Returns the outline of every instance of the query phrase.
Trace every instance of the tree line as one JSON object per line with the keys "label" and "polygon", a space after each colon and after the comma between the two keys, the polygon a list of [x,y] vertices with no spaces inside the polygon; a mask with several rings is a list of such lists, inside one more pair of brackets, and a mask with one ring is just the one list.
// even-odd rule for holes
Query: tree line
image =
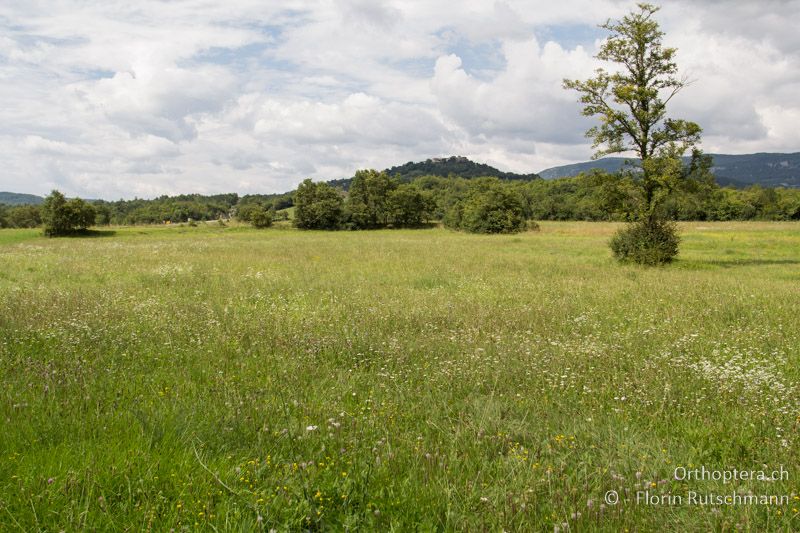
{"label": "tree line", "polygon": [[[631,221],[635,219],[637,204],[637,175],[634,171],[615,174],[597,171],[570,178],[524,181],[489,178],[468,179],[457,177],[422,176],[407,184],[380,172],[368,170],[357,173],[355,196],[323,182],[304,181],[295,192],[279,195],[196,195],[164,196],[152,200],[102,201],[84,202],[95,210],[92,225],[127,225],[175,223],[234,218],[257,225],[259,215],[263,227],[265,217],[272,221],[289,218],[286,209],[294,207],[294,217],[299,228],[352,229],[387,227],[419,227],[429,223],[441,221],[450,227],[481,232],[494,232],[497,228],[485,214],[498,210],[505,211],[502,232],[523,229],[525,220]],[[665,218],[682,221],[800,220],[800,189],[766,188],[757,185],[743,189],[720,187],[708,171],[691,171],[687,165],[685,175],[665,197],[658,208]],[[34,228],[43,226],[42,205],[0,206],[0,228]]]}
{"label": "tree line", "polygon": [[[408,184],[399,184],[384,173],[363,170],[353,182],[348,196],[326,183],[306,180],[294,194],[295,226],[305,229],[366,229],[382,227],[415,227],[431,221],[442,221],[446,227],[479,233],[506,233],[524,230],[529,220],[635,221],[647,201],[638,182],[641,178],[635,170],[613,174],[597,171],[574,177],[554,180],[508,181],[491,178],[468,179],[451,177],[424,176]],[[706,165],[685,165],[680,179],[667,191],[653,211],[657,219],[685,221],[782,220],[800,220],[800,190],[754,186],[744,189],[719,187]]]}

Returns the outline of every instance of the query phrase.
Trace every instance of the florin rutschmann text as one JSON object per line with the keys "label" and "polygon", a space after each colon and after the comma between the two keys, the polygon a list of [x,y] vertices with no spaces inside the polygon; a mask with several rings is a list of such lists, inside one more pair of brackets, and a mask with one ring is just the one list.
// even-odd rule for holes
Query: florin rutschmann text
{"label": "florin rutschmann text", "polygon": [[[789,505],[790,498],[788,494],[755,494],[749,490],[746,492],[734,490],[725,493],[701,492],[690,490],[684,495],[669,493],[656,493],[649,490],[636,491],[636,497],[635,501],[637,505],[671,505],[729,506],[744,505]],[[732,469],[720,470],[708,469],[703,466],[697,468],[677,467],[674,471],[674,479],[678,481],[701,481],[720,482],[724,484],[743,481],[768,482],[789,481],[789,472],[782,465],[776,470],[750,470]]]}

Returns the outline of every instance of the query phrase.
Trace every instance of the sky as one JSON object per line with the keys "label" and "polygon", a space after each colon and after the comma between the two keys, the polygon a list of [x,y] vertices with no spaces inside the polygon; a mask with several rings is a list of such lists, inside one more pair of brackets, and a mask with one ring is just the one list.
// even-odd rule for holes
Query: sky
{"label": "sky", "polygon": [[[625,15],[636,3],[611,0],[518,1],[358,0],[229,0],[119,1],[5,0],[0,8],[0,190],[44,194],[55,188],[71,196],[113,199],[184,193],[272,193],[292,190],[302,179],[326,180],[352,176],[357,168],[383,168],[433,157],[462,155],[507,171],[526,173],[589,159],[593,151],[583,132],[594,122],[581,115],[576,93],[562,89],[563,78],[586,79],[605,64],[593,58],[607,33],[597,25]],[[676,47],[679,70],[693,82],[671,101],[669,115],[698,122],[704,128],[703,150],[713,153],[800,152],[800,1],[669,0],[658,14],[666,45]]]}

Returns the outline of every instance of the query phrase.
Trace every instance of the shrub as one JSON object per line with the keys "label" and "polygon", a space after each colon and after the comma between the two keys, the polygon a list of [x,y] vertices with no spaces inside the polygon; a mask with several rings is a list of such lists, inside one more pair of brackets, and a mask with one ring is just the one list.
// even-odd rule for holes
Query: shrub
{"label": "shrub", "polygon": [[273,221],[272,215],[270,211],[258,205],[256,208],[252,209],[249,215],[249,220],[253,227],[261,229],[270,227],[272,225]]}
{"label": "shrub", "polygon": [[445,218],[445,225],[474,233],[514,233],[524,230],[526,226],[526,221],[523,201],[519,194],[508,186],[500,183],[495,179],[476,182],[469,196],[463,201],[452,206]]}
{"label": "shrub", "polygon": [[653,266],[671,262],[678,253],[679,238],[675,224],[666,220],[652,219],[635,222],[620,230],[613,236],[610,242],[610,246],[614,255],[619,261]]}
{"label": "shrub", "polygon": [[248,223],[252,223],[252,216],[256,211],[264,209],[263,205],[259,203],[248,203],[237,206],[235,216],[239,221]]}

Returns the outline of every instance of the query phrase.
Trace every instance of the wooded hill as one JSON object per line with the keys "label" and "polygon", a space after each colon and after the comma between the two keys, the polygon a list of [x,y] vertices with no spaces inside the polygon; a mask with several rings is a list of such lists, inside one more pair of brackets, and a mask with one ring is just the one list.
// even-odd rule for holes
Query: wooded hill
{"label": "wooded hill", "polygon": [[[403,183],[408,183],[422,176],[457,177],[468,179],[483,177],[493,177],[503,180],[512,180],[529,181],[541,178],[536,174],[519,174],[511,172],[504,172],[486,164],[474,162],[463,156],[452,156],[445,158],[432,158],[422,162],[409,162],[399,166],[395,166],[385,170],[388,175],[396,178]],[[328,181],[333,186],[348,190],[352,178]]]}

